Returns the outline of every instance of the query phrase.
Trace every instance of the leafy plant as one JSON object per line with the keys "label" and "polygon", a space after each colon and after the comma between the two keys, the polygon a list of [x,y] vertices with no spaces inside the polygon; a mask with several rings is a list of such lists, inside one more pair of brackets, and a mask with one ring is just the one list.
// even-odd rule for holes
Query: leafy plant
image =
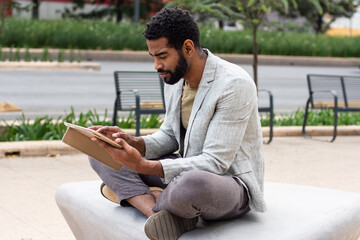
{"label": "leafy plant", "polygon": [[69,62],[73,62],[74,60],[74,51],[75,50],[71,49],[70,50]]}
{"label": "leafy plant", "polygon": [[33,61],[36,62],[38,61],[38,55],[36,53],[33,57]]}
{"label": "leafy plant", "polygon": [[[321,110],[309,110],[308,116],[307,125],[314,126],[326,126],[333,125],[334,121],[334,112],[330,109],[325,109]],[[300,108],[294,112],[290,114],[282,114],[278,116],[274,115],[274,126],[302,126],[304,117],[304,109]],[[360,113],[348,112],[339,112],[338,115],[338,125],[360,125]],[[261,116],[261,126],[269,126],[269,122],[270,118],[268,114]]]}
{"label": "leafy plant", "polygon": [[30,49],[26,48],[25,53],[25,57],[24,58],[25,62],[30,62],[31,60],[31,56],[29,52],[29,50]]}
{"label": "leafy plant", "polygon": [[2,46],[0,46],[0,61],[4,61],[6,56],[4,57],[5,54],[2,52]]}
{"label": "leafy plant", "polygon": [[65,56],[64,50],[62,48],[58,53],[58,62],[64,62]]}
{"label": "leafy plant", "polygon": [[10,49],[8,57],[10,62],[13,61],[13,54],[12,50],[13,50],[11,46]]}
{"label": "leafy plant", "polygon": [[14,60],[15,61],[20,61],[20,50],[21,49],[17,48],[15,53]]}
{"label": "leafy plant", "polygon": [[[56,119],[46,116],[38,118],[34,120],[27,119],[24,114],[21,117],[10,124],[3,120],[0,123],[0,129],[6,129],[6,131],[0,131],[0,141],[19,141],[42,140],[60,140],[65,132],[66,128],[64,121],[86,127],[97,125],[108,126],[112,125],[112,121],[107,116],[108,112],[106,108],[103,118],[100,116],[95,109],[92,111],[90,110],[86,113],[80,113],[77,117],[72,106],[70,112],[63,117],[61,116]],[[163,120],[161,119],[159,115],[153,115],[149,116],[145,115],[141,117],[141,128],[159,128]],[[127,118],[123,117],[117,121],[117,126],[124,129],[129,128],[135,129],[135,117],[131,111]]]}
{"label": "leafy plant", "polygon": [[81,52],[79,48],[78,53],[77,62],[80,63],[81,61]]}
{"label": "leafy plant", "polygon": [[48,61],[49,55],[48,48],[46,48],[48,47],[44,48],[43,53],[42,51],[41,61],[44,62]]}

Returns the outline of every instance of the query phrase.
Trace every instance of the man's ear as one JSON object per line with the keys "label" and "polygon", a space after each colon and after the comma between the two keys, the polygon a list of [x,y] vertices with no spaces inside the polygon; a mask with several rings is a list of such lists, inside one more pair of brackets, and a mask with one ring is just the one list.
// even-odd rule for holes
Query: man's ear
{"label": "man's ear", "polygon": [[184,55],[186,55],[190,57],[195,53],[195,49],[193,41],[189,39],[188,39],[184,41],[183,46],[183,51]]}

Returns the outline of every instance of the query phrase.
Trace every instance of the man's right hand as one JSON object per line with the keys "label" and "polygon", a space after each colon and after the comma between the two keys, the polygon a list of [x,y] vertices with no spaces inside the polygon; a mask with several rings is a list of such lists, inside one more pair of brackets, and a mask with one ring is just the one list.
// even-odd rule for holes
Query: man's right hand
{"label": "man's right hand", "polygon": [[118,127],[116,126],[91,126],[93,127],[88,127],[102,134],[116,142],[116,139],[122,139],[126,141],[129,145],[137,149],[141,154],[145,155],[145,144],[144,140],[140,137],[135,137],[130,135],[126,133]]}

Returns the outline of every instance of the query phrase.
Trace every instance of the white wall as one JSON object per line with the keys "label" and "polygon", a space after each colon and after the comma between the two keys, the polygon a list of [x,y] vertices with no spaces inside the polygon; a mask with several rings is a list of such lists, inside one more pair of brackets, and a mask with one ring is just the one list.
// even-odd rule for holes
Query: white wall
{"label": "white wall", "polygon": [[350,28],[360,30],[360,7],[358,7],[356,12],[354,14],[351,19],[343,17],[336,19],[331,25],[332,28]]}

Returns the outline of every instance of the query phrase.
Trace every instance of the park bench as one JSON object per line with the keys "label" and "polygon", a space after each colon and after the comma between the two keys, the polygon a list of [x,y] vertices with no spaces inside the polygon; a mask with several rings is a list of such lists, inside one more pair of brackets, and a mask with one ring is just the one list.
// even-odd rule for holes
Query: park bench
{"label": "park bench", "polygon": [[360,112],[360,76],[325,75],[315,74],[307,74],[307,81],[309,96],[306,103],[302,131],[303,137],[309,137],[306,133],[306,127],[309,110],[310,108],[315,109],[332,109],[334,113],[334,119],[333,126],[334,126],[332,138],[330,142],[334,141],[337,135],[337,128],[338,112]]}
{"label": "park bench", "polygon": [[[136,127],[136,136],[140,136],[140,123],[142,114],[165,114],[164,87],[164,83],[156,71],[115,71],[114,76],[116,95],[113,114],[113,125],[116,127],[118,115],[118,111],[135,111]],[[270,91],[266,90],[259,90],[259,97],[266,94],[268,98],[263,98],[265,104],[261,104],[259,108],[259,112],[268,112],[270,115],[270,127],[269,136],[267,143],[272,142],[273,132],[273,97]]]}
{"label": "park bench", "polygon": [[116,95],[113,114],[113,125],[117,126],[117,119],[118,111],[135,111],[136,129],[136,136],[140,136],[140,124],[142,114],[165,114],[164,85],[164,83],[157,72],[153,71],[115,71],[114,75]]}
{"label": "park bench", "polygon": [[[257,240],[326,240],[357,240],[360,235],[360,194],[356,193],[306,186],[265,182],[264,194],[268,212],[262,213],[250,212],[241,218],[225,221],[208,222],[200,220],[195,229],[181,236],[179,240],[232,240],[236,239]],[[143,230],[146,217],[137,210],[131,207],[125,208],[104,198],[100,192],[101,181],[91,181],[67,183],[60,186],[56,192],[56,202],[69,226],[77,240],[96,240],[100,239],[113,240],[119,239],[126,240],[142,240],[147,239]]]}

